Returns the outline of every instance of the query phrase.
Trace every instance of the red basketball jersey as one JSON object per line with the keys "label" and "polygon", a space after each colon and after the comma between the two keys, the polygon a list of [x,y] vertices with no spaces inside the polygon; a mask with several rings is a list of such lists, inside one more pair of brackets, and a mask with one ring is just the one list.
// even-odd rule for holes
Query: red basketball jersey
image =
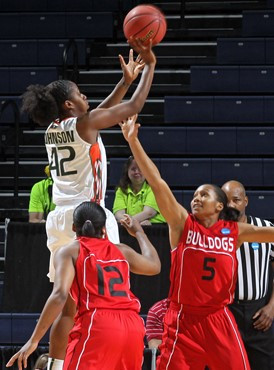
{"label": "red basketball jersey", "polygon": [[171,264],[171,285],[169,295],[170,300],[182,304],[199,307],[222,307],[232,302],[234,293],[237,275],[237,269],[236,246],[238,235],[238,226],[236,222],[219,220],[211,228],[206,228],[200,224],[194,219],[193,215],[189,215],[186,221],[183,233],[180,241],[177,247],[172,251]]}
{"label": "red basketball jersey", "polygon": [[76,303],[78,310],[78,316],[95,308],[116,309],[130,309],[139,312],[140,308],[140,303],[130,290],[129,270],[129,266],[127,261],[123,255],[117,247],[107,239],[90,238],[81,236],[78,240],[80,244],[80,248],[79,255],[76,262],[76,274],[71,289],[71,294]]}

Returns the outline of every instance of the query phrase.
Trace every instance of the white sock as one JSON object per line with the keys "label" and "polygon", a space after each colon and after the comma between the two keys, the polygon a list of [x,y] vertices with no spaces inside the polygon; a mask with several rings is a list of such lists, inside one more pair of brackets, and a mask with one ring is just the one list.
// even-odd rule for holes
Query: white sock
{"label": "white sock", "polygon": [[63,366],[64,360],[56,359],[49,357],[48,359],[47,370],[62,370]]}

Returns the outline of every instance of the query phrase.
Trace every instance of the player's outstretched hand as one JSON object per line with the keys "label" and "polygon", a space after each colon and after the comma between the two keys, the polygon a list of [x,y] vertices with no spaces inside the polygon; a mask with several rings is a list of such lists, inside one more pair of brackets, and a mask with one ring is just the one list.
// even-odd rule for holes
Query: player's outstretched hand
{"label": "player's outstretched hand", "polygon": [[138,123],[136,123],[137,118],[137,114],[119,123],[120,126],[124,137],[128,142],[133,139],[135,139],[138,135],[138,130],[140,126],[140,124]]}
{"label": "player's outstretched hand", "polygon": [[123,218],[120,222],[121,222],[122,225],[127,229],[128,233],[134,237],[135,237],[137,232],[139,231],[143,232],[143,230],[139,222],[138,221],[127,214],[125,214]]}
{"label": "player's outstretched hand", "polygon": [[6,365],[6,367],[11,367],[17,359],[17,365],[19,370],[22,370],[23,368],[27,368],[27,360],[30,355],[30,354],[34,352],[38,346],[38,343],[34,342],[33,342],[29,340],[17,353],[13,355]]}
{"label": "player's outstretched hand", "polygon": [[124,82],[126,85],[130,85],[137,77],[139,73],[144,67],[145,64],[142,59],[140,54],[139,54],[134,61],[133,54],[133,49],[130,49],[129,56],[129,60],[127,64],[125,62],[124,58],[120,55],[119,54],[119,58],[121,66],[123,72]]}
{"label": "player's outstretched hand", "polygon": [[134,49],[136,53],[140,54],[140,55],[142,59],[145,64],[156,64],[156,59],[155,55],[152,50],[152,39],[150,39],[148,43],[144,45],[144,44],[141,40],[141,39],[131,37],[128,41],[128,42],[133,49]]}

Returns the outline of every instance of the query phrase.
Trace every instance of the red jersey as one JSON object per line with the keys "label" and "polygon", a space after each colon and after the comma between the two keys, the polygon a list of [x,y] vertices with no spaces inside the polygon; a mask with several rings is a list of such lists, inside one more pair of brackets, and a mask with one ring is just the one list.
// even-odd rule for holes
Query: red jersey
{"label": "red jersey", "polygon": [[130,290],[129,270],[129,266],[128,262],[118,248],[107,239],[103,239],[84,237],[80,237],[78,240],[80,244],[80,251],[75,265],[76,273],[71,289],[71,294],[77,305],[78,315],[81,315],[95,308],[114,309],[128,309],[140,312],[140,303]]}
{"label": "red jersey", "polygon": [[236,247],[238,235],[238,227],[237,222],[220,220],[216,222],[213,226],[206,228],[197,222],[191,213],[186,220],[184,230],[178,246],[172,251],[171,260],[171,285],[169,295],[170,300],[177,303],[191,306],[200,307],[216,308],[225,306],[233,301],[235,287],[237,275],[237,268]]}

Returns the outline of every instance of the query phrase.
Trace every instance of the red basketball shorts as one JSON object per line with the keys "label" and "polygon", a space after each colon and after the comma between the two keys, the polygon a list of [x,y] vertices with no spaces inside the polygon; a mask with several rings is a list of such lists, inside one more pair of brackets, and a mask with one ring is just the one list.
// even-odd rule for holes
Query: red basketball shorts
{"label": "red basketball shorts", "polygon": [[249,370],[250,368],[246,352],[234,318],[232,314],[227,308],[223,308],[217,311],[205,314],[198,311],[193,314],[193,309],[187,312],[180,306],[174,310],[171,305],[166,314],[164,321],[164,327],[163,342],[159,349],[161,353],[157,361],[157,370],[183,370],[187,369],[196,370],[204,370],[206,365],[212,370],[222,369],[229,370]]}
{"label": "red basketball shorts", "polygon": [[136,312],[128,310],[114,310],[94,309],[93,312],[84,315],[78,319],[70,333],[69,340],[63,370],[130,370],[140,370],[142,366],[144,345],[144,323],[141,317]]}

